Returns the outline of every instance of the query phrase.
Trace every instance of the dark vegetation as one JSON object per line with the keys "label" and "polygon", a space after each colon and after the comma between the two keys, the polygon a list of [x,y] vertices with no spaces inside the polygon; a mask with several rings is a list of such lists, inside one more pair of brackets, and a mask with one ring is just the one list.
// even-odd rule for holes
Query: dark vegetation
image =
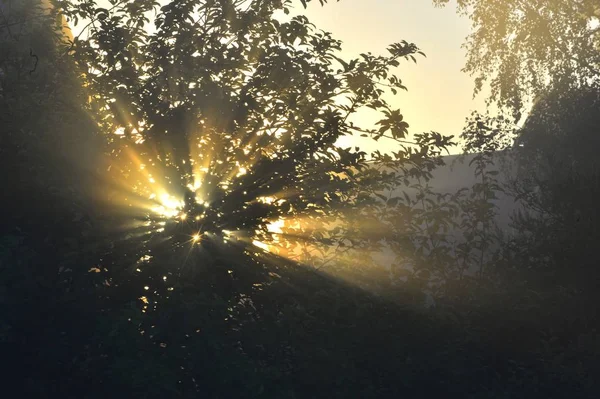
{"label": "dark vegetation", "polygon": [[[598,28],[583,28],[580,18],[599,15],[596,3],[576,2],[575,18],[562,20],[566,40],[547,42],[543,56],[535,49],[553,36],[562,2],[536,1],[520,14],[521,2],[505,2],[489,21],[476,12],[497,3],[484,0],[459,2],[480,27],[524,41],[519,57],[527,57],[553,79],[545,80],[513,67],[517,61],[481,29],[470,41],[468,71],[489,77],[490,58],[501,66],[491,85],[503,116],[475,115],[468,119],[462,138],[466,152],[472,153],[478,183],[452,194],[434,193],[426,184],[454,139],[434,132],[407,136],[408,123],[385,101],[405,88],[393,69],[420,56],[419,48],[405,41],[391,45],[386,56],[363,54],[349,61],[339,57],[341,43],[300,17],[278,22],[272,13],[307,3],[283,1],[182,0],[160,7],[151,0],[110,1],[111,9],[87,0],[56,1],[58,11],[87,29],[72,42],[60,34],[61,19],[55,10],[43,12],[36,0],[0,0],[0,159],[5,193],[1,196],[0,265],[0,354],[4,393],[25,398],[239,398],[359,398],[595,398],[599,395],[600,349],[597,255],[599,178],[597,160],[600,93],[596,83],[599,62]],[[500,191],[512,192],[524,205],[513,221],[517,234],[509,237],[495,229],[493,200]],[[339,148],[338,137],[359,134],[396,145],[394,152],[367,154],[357,148]],[[499,150],[512,153],[514,179],[502,182],[492,159]],[[347,118],[366,107],[383,115],[375,128],[351,124]],[[158,189],[180,199],[176,213],[156,212]],[[522,128],[515,127],[527,94],[538,99]],[[395,254],[385,266],[373,261],[370,255],[385,248]],[[581,52],[565,59],[558,47],[572,39]],[[268,226],[279,218],[289,221],[278,233]],[[518,23],[518,16],[538,22],[535,30]],[[494,24],[504,18],[509,29],[499,30]],[[268,252],[252,242],[272,243]],[[435,307],[424,307],[425,298],[433,298]]]}

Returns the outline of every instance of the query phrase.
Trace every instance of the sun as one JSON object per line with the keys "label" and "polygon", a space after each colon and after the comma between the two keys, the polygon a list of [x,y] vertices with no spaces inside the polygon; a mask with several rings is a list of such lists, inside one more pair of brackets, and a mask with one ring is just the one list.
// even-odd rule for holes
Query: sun
{"label": "sun", "polygon": [[[152,208],[152,211],[158,215],[167,218],[171,218],[179,216],[183,221],[187,217],[185,213],[181,213],[184,205],[182,200],[178,200],[173,196],[165,193],[161,195],[158,206]],[[150,197],[153,198],[152,194]]]}

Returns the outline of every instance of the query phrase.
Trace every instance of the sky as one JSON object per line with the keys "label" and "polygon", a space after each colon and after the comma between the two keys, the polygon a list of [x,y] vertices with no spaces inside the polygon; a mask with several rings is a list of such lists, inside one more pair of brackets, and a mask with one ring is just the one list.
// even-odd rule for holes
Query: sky
{"label": "sky", "polygon": [[[343,40],[343,57],[348,58],[370,51],[374,54],[387,54],[386,48],[389,44],[403,40],[414,43],[426,54],[426,58],[417,56],[417,65],[410,61],[402,62],[396,73],[409,90],[391,98],[391,105],[400,109],[409,125],[409,134],[431,131],[459,136],[466,119],[473,110],[485,111],[484,96],[480,95],[473,99],[474,80],[461,70],[465,62],[465,52],[461,47],[470,31],[470,20],[456,13],[455,2],[444,8],[435,8],[430,0],[342,0],[338,2],[332,0],[322,8],[316,0],[304,11],[300,6],[296,11],[305,15],[320,29],[331,32],[336,39]],[[394,144],[381,139],[377,146],[388,148]],[[377,148],[374,144],[364,141],[359,144],[370,149]],[[375,122],[374,118],[364,117],[364,123]],[[452,148],[450,153],[460,153],[460,147]],[[355,140],[346,140],[345,143],[353,144]]]}

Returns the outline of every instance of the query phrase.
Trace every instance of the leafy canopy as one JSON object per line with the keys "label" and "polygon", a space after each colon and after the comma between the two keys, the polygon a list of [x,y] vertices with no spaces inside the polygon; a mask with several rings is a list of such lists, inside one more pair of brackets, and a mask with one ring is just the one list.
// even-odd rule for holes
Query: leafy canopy
{"label": "leafy canopy", "polygon": [[[278,220],[289,219],[314,221],[342,216],[347,209],[355,209],[358,200],[365,200],[366,181],[358,176],[367,164],[367,155],[358,148],[342,148],[336,144],[340,136],[361,132],[376,139],[384,135],[395,140],[404,139],[408,127],[399,110],[391,109],[383,96],[388,90],[394,94],[405,87],[392,70],[403,59],[413,59],[419,51],[414,44],[403,42],[390,45],[386,57],[367,53],[346,62],[338,56],[341,43],[326,32],[319,31],[302,15],[283,21],[274,18],[275,11],[289,11],[292,1],[194,0],[172,1],[161,7],[154,1],[111,1],[111,8],[99,7],[93,0],[58,2],[68,20],[84,25],[83,31],[67,49],[77,61],[90,96],[89,107],[101,130],[109,134],[111,142],[113,201],[127,206],[128,212],[169,217],[168,226],[176,224],[168,233],[179,231],[183,240],[205,243],[235,236],[246,244],[269,237],[268,224]],[[349,116],[365,106],[383,113],[377,129],[362,128],[347,122]]]}
{"label": "leafy canopy", "polygon": [[[480,92],[485,82],[489,82],[491,87],[491,100],[501,106],[512,109],[518,118],[528,99],[535,97],[551,87],[574,87],[598,81],[600,74],[600,4],[595,0],[570,1],[556,0],[534,0],[530,1],[516,0],[458,0],[458,10],[470,18],[473,28],[464,45],[467,51],[467,61],[463,71],[475,76],[475,92]],[[436,6],[446,6],[449,0],[432,0]]]}

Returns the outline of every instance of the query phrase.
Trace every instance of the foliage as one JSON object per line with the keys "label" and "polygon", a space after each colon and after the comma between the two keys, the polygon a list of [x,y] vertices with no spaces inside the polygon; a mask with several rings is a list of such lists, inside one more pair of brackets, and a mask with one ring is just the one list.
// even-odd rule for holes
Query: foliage
{"label": "foliage", "polygon": [[[150,162],[175,171],[165,179],[179,197],[200,195],[203,202],[211,204],[200,231],[222,235],[221,230],[250,232],[260,229],[266,234],[266,222],[283,218],[313,218],[340,216],[338,211],[356,198],[357,182],[353,175],[365,167],[365,153],[359,150],[339,148],[336,144],[338,138],[351,132],[355,127],[346,122],[349,115],[366,106],[384,113],[378,136],[390,131],[392,138],[403,138],[406,133],[406,125],[397,110],[391,110],[382,97],[381,80],[393,87],[404,88],[390,69],[419,50],[413,45],[405,42],[389,46],[389,56],[364,55],[347,63],[336,56],[341,44],[326,32],[318,32],[302,15],[282,23],[272,17],[274,10],[290,6],[289,2],[219,2],[186,1],[164,5],[153,22],[154,32],[144,29],[149,22],[145,14],[158,5],[152,2],[116,2],[110,10],[76,2],[62,4],[63,11],[68,18],[89,20],[84,35],[76,40],[72,50],[85,75],[87,89],[93,94],[90,105],[103,131],[121,133],[123,138],[114,141],[116,154],[130,147]],[[116,170],[118,174],[136,169],[140,165],[128,165]],[[148,184],[131,180],[132,186]],[[343,180],[332,174],[347,176]]]}
{"label": "foliage", "polygon": [[[489,81],[491,88],[491,99],[501,106],[510,108],[519,119],[526,107],[528,101],[544,93],[547,88],[566,87],[576,87],[598,81],[600,70],[600,9],[596,0],[576,1],[548,0],[522,1],[518,0],[503,1],[489,0],[458,0],[458,11],[468,16],[473,25],[473,30],[466,40],[467,60],[464,71],[475,76],[475,93],[482,90],[484,82]],[[434,5],[443,6],[448,4],[449,0],[433,0]]]}
{"label": "foliage", "polygon": [[30,202],[43,197],[48,212],[44,215],[37,215],[42,219],[52,214],[52,208],[68,202],[79,207],[78,214],[67,217],[82,219],[86,206],[93,194],[92,184],[76,186],[74,182],[93,179],[97,168],[101,163],[102,142],[96,138],[94,125],[79,105],[85,101],[79,82],[75,78],[72,61],[60,56],[53,43],[63,40],[62,32],[56,31],[53,15],[40,14],[41,10],[33,1],[7,2],[0,27],[0,121],[3,131],[0,140],[0,160],[5,178],[4,183],[13,190],[12,195],[3,199],[1,210],[3,219],[9,228],[25,221],[14,221],[18,216],[35,211]]}
{"label": "foliage", "polygon": [[598,256],[593,243],[597,242],[597,171],[596,164],[598,104],[597,89],[592,86],[569,90],[559,89],[552,91],[537,102],[523,127],[519,129],[515,147],[512,152],[516,165],[516,178],[504,187],[521,202],[524,210],[515,215],[513,223],[519,234],[504,242],[506,258],[502,264],[504,279],[519,282],[513,296],[520,298],[514,310],[525,315],[537,313],[537,319],[522,323],[543,336],[541,341],[532,341],[536,356],[555,366],[557,375],[578,374],[577,379],[593,390],[588,373],[598,369],[598,364],[579,353],[581,342],[590,342],[590,352],[597,353],[593,342],[597,337],[597,289],[598,275],[595,266]]}
{"label": "foliage", "polygon": [[[267,224],[281,218],[293,222],[281,235],[289,257],[303,245],[322,254],[317,267],[323,267],[323,258],[342,245],[358,252],[372,250],[377,241],[360,231],[358,221],[371,217],[368,206],[376,206],[371,194],[380,186],[380,176],[368,164],[365,152],[338,147],[337,138],[355,131],[379,139],[404,140],[408,126],[398,110],[391,109],[384,98],[384,89],[395,95],[404,85],[391,71],[403,59],[413,59],[419,49],[406,41],[389,46],[386,57],[367,53],[346,62],[337,56],[341,43],[314,28],[302,15],[281,23],[272,14],[290,2],[212,2],[184,1],[165,4],[153,20],[154,29],[146,29],[146,15],[157,5],[151,2],[115,2],[111,9],[99,8],[88,2],[62,2],[61,7],[68,19],[85,21],[86,30],[68,49],[77,62],[90,97],[89,108],[101,130],[109,133],[112,162],[110,177],[134,189],[128,195],[142,201],[152,200],[151,178],[175,196],[184,198],[181,211],[187,221],[167,219],[164,233],[152,232],[149,239],[114,240],[97,267],[107,291],[101,306],[111,312],[135,302],[145,314],[138,324],[127,329],[130,339],[150,345],[166,346],[174,366],[188,370],[177,374],[190,386],[178,388],[169,374],[142,390],[161,396],[166,392],[194,392],[208,386],[223,394],[237,381],[253,366],[263,382],[270,377],[265,372],[292,376],[317,360],[302,356],[308,337],[292,335],[289,343],[264,329],[285,329],[278,334],[284,338],[295,323],[307,323],[307,329],[325,331],[367,322],[365,317],[350,313],[330,325],[311,296],[322,291],[324,301],[333,300],[339,280],[299,268],[294,262],[265,254],[252,243],[273,238]],[[375,163],[404,164],[408,156],[418,167],[411,172],[414,177],[422,173],[419,166],[450,143],[439,134],[424,134],[417,138],[421,151],[406,147],[392,156],[375,154]],[[366,107],[383,113],[375,130],[347,123],[348,116]],[[200,328],[215,345],[198,343],[192,352],[180,341]],[[214,369],[221,353],[227,361],[209,373],[202,364],[189,360],[203,352]],[[160,219],[144,208],[129,210],[156,227]],[[341,306],[357,293],[339,287]],[[140,375],[158,371],[152,354]],[[235,390],[268,390],[250,383],[245,387],[236,386]],[[133,353],[125,355],[122,367],[131,367]],[[105,352],[125,350],[108,348],[89,355],[101,358]],[[189,242],[194,233],[201,237],[199,246]],[[145,381],[136,375],[128,384],[138,389],[136,381]],[[364,389],[389,391],[391,387],[370,387]],[[132,268],[123,268],[124,258],[130,259]],[[337,346],[335,358],[340,359],[342,346]],[[112,200],[119,206],[119,190]],[[298,313],[297,308],[306,306],[308,311]],[[302,391],[291,379],[295,392]],[[304,253],[300,263],[308,263]],[[334,263],[344,265],[337,256]]]}
{"label": "foliage", "polygon": [[[386,57],[366,53],[350,61],[339,58],[340,41],[314,27],[305,17],[275,19],[274,14],[294,5],[288,1],[173,1],[160,8],[152,1],[111,1],[108,9],[86,0],[56,2],[69,19],[86,28],[71,44],[54,34],[36,34],[57,21],[52,14],[39,27],[26,18],[13,16],[24,23],[19,47],[14,36],[1,36],[3,74],[1,120],[9,129],[2,136],[3,166],[12,191],[22,197],[2,200],[6,223],[0,236],[0,350],[7,365],[3,376],[16,383],[24,397],[373,397],[583,397],[597,390],[595,358],[583,356],[584,349],[597,347],[597,337],[574,284],[558,294],[550,288],[540,293],[540,276],[527,256],[543,259],[558,241],[530,250],[531,240],[499,241],[505,246],[497,251],[498,238],[493,228],[494,196],[501,191],[493,154],[504,146],[513,129],[507,120],[473,115],[463,135],[477,174],[477,184],[455,193],[436,193],[428,184],[453,138],[435,132],[416,134],[408,142],[408,122],[384,100],[404,87],[392,69],[419,53],[417,47],[404,41],[390,46]],[[358,148],[339,148],[337,138],[354,133],[399,144],[389,152],[367,155]],[[364,107],[382,113],[375,127],[356,126],[347,119]],[[537,242],[547,231],[533,220],[522,230]],[[377,264],[373,255],[385,248],[394,254],[394,263]],[[440,304],[428,310],[411,305],[421,302],[426,291]],[[29,44],[40,59],[36,72],[30,73]],[[559,111],[540,119],[541,131]],[[272,230],[271,222],[284,220],[281,231]],[[178,199],[160,203],[161,193]],[[576,148],[566,159],[578,159]]]}
{"label": "foliage", "polygon": [[[518,155],[521,179],[513,186],[518,195],[526,199],[530,209],[550,233],[535,240],[541,245],[556,246],[556,242],[560,242],[561,254],[547,248],[551,258],[560,265],[564,262],[577,262],[568,268],[581,277],[585,274],[587,279],[592,279],[591,270],[584,272],[578,268],[585,268],[589,260],[593,258],[592,244],[597,238],[597,217],[596,204],[598,196],[598,174],[596,150],[599,146],[597,135],[599,97],[597,89],[588,87],[570,91],[555,91],[537,103],[522,130],[519,137]],[[530,226],[527,230],[536,231],[531,222],[527,222]]]}

